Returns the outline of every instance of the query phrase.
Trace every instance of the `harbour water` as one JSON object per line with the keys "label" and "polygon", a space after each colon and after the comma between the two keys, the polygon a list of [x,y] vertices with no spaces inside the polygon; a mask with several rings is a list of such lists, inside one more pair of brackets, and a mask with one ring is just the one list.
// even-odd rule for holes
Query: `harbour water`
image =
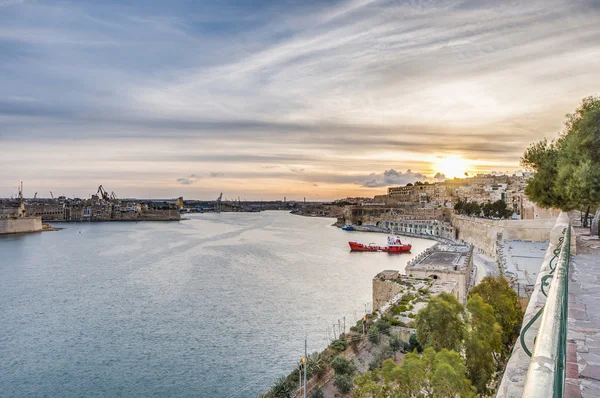
{"label": "harbour water", "polygon": [[0,395],[10,397],[46,396],[50,397],[101,396],[148,397],[252,397],[268,388],[276,378],[290,372],[303,354],[305,335],[311,352],[327,346],[327,329],[345,317],[347,328],[363,315],[367,303],[371,302],[371,278],[384,268],[402,270],[407,261],[435,242],[408,237],[413,245],[412,254],[350,253],[347,243],[349,239],[384,244],[386,235],[344,231],[331,226],[332,219],[299,217],[283,212],[192,214],[189,220],[178,222],[57,224],[63,231],[0,237]]}

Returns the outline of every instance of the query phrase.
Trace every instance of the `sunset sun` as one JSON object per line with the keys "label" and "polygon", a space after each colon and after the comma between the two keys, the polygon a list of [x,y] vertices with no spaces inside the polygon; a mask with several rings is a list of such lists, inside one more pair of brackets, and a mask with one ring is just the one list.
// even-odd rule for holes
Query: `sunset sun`
{"label": "sunset sun", "polygon": [[446,156],[438,156],[433,163],[435,171],[444,174],[448,178],[463,177],[468,170],[468,161],[460,156],[458,155],[448,155]]}

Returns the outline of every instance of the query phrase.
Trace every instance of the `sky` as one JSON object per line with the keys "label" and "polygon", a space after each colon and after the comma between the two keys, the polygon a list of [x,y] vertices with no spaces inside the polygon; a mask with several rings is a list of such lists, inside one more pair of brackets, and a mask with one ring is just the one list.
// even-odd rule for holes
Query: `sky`
{"label": "sky", "polygon": [[513,172],[519,169],[519,158],[530,143],[559,134],[566,113],[573,111],[582,97],[600,93],[600,0],[459,1],[433,0],[249,1],[88,1],[0,0],[0,198],[15,195],[20,181],[24,182],[26,196],[47,197],[51,194],[88,198],[100,184],[120,197],[214,199],[222,191],[225,198],[321,200],[386,193],[386,186],[486,172]]}

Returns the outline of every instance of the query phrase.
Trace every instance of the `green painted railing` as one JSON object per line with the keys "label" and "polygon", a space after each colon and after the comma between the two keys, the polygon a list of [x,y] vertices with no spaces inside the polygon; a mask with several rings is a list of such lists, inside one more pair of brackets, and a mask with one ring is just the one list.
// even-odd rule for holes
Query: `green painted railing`
{"label": "green painted railing", "polygon": [[[532,358],[528,369],[523,397],[562,397],[564,392],[566,364],[566,354],[568,323],[568,277],[570,257],[571,237],[571,230],[570,226],[564,230],[564,236],[560,238],[557,247],[553,252],[554,256],[549,263],[550,272],[541,278],[541,289],[543,294],[547,296],[546,303],[522,330],[520,339],[523,349]],[[535,341],[533,353],[527,347],[524,337],[531,326],[541,315],[542,318]],[[549,287],[546,293],[545,287]]]}

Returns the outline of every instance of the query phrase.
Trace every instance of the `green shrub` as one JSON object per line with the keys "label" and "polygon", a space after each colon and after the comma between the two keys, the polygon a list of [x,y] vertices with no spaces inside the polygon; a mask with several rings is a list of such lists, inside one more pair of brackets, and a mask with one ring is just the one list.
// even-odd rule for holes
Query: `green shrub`
{"label": "green shrub", "polygon": [[342,394],[346,394],[350,392],[352,390],[353,386],[353,379],[351,376],[347,375],[336,375],[335,377],[334,384]]}
{"label": "green shrub", "polygon": [[344,351],[347,347],[347,343],[346,341],[341,339],[336,339],[338,340],[334,340],[331,344],[331,348],[339,352],[340,351]]}
{"label": "green shrub", "polygon": [[411,334],[409,341],[409,349],[410,351],[417,350],[418,352],[422,352],[422,348],[416,337],[416,334]]}
{"label": "green shrub", "polygon": [[325,398],[325,396],[322,390],[323,389],[318,388],[312,392],[311,397],[312,398]]}
{"label": "green shrub", "polygon": [[400,337],[394,334],[392,334],[389,339],[390,349],[394,352],[400,351],[400,350],[404,348],[404,343],[400,338]]}
{"label": "green shrub", "polygon": [[375,322],[375,326],[379,329],[380,332],[384,334],[388,334],[391,326],[389,322],[385,319],[381,318],[383,319],[380,319]]}
{"label": "green shrub", "polygon": [[269,396],[273,398],[290,398],[293,388],[289,384],[285,377],[283,376],[277,380],[269,392]]}
{"label": "green shrub", "polygon": [[356,371],[356,366],[353,361],[346,358],[338,354],[331,363],[331,365],[337,375],[347,375],[352,376]]}
{"label": "green shrub", "polygon": [[403,322],[395,318],[391,318],[387,321],[389,321],[390,325],[395,326],[406,327],[406,324]]}
{"label": "green shrub", "polygon": [[378,344],[380,340],[380,331],[379,329],[375,324],[368,329],[368,338],[370,342],[374,344]]}

